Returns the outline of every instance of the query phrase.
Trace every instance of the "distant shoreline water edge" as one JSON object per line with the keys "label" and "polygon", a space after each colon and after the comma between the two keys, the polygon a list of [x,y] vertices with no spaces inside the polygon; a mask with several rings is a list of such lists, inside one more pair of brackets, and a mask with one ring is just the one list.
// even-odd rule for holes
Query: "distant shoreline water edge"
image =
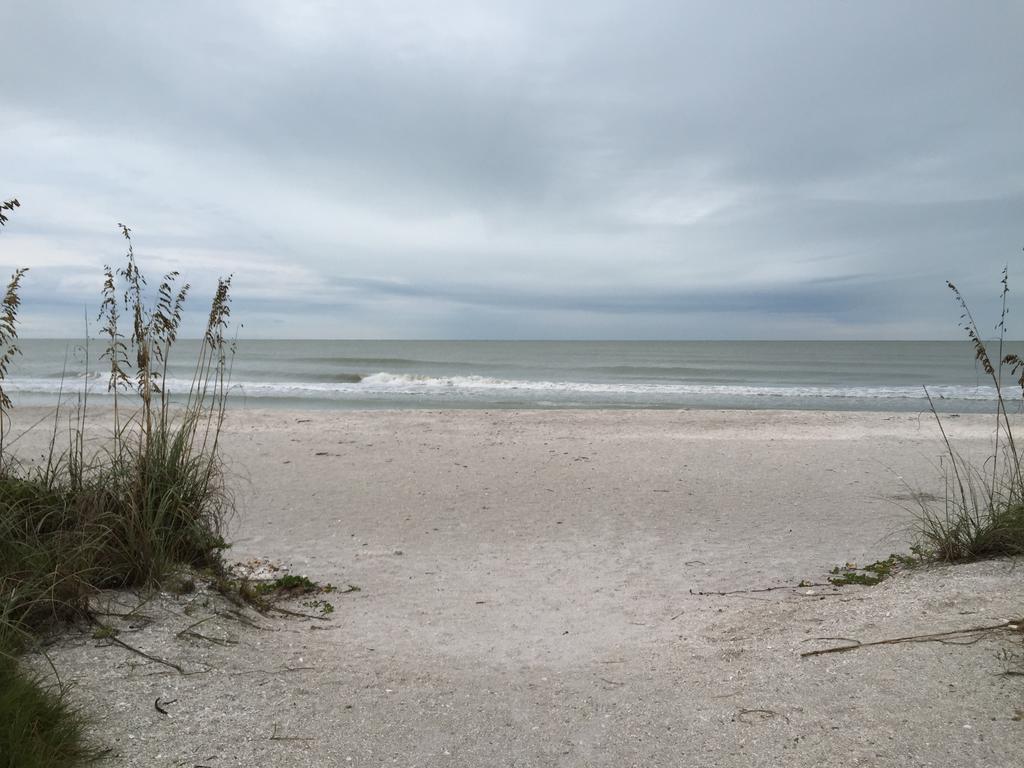
{"label": "distant shoreline water edge", "polygon": [[[239,341],[232,372],[232,395],[236,406],[279,408],[690,408],[926,411],[926,385],[938,409],[945,412],[988,412],[994,405],[997,389],[975,363],[970,343],[957,341],[837,342],[771,341],[646,342],[378,341]],[[82,341],[25,339],[4,388],[23,405],[55,403],[59,394],[74,398],[87,389],[89,396],[101,401],[109,397],[98,341],[90,341],[88,359]],[[170,362],[166,383],[169,393],[186,392],[192,376],[188,364],[200,341],[183,340]],[[1013,402],[1021,400],[1015,382],[1007,382],[1003,389]],[[1024,352],[1024,343],[1010,342],[1006,351]]]}

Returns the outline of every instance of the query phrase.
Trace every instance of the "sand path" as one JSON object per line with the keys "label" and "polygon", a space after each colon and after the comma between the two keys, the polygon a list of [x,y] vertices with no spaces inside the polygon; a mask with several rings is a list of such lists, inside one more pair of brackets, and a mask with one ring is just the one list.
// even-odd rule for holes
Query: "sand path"
{"label": "sand path", "polygon": [[[1009,561],[904,574],[874,588],[815,588],[721,597],[690,594],[822,581],[829,567],[850,560],[865,563],[906,547],[908,491],[941,492],[938,434],[929,418],[906,414],[669,411],[296,413],[239,411],[228,422],[224,443],[240,496],[232,558],[269,557],[319,581],[358,585],[362,591],[332,597],[336,610],[326,621],[267,620],[259,631],[217,620],[203,626],[239,642],[226,647],[174,635],[190,622],[180,612],[130,635],[132,643],[206,673],[184,676],[86,636],[70,639],[51,654],[97,720],[99,737],[114,750],[111,765],[304,766],[348,765],[463,766],[1019,765],[1024,723],[1012,718],[1024,705],[1024,678],[1001,676],[1006,639],[988,635],[969,646],[917,643],[802,659],[799,652],[830,645],[813,637],[876,639],[994,623],[1024,613],[1024,580]],[[968,450],[982,451],[992,420],[966,416],[946,422]],[[155,698],[176,699],[163,716],[152,706]]]}

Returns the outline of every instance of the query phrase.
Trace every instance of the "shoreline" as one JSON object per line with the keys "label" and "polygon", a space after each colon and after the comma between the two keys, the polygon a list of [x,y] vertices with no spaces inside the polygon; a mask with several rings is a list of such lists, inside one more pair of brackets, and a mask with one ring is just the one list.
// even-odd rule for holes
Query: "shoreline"
{"label": "shoreline", "polygon": [[[422,393],[396,393],[358,394],[348,399],[326,395],[322,398],[257,395],[248,397],[240,390],[229,395],[228,412],[293,412],[338,413],[396,411],[570,411],[575,412],[598,411],[708,411],[846,413],[932,415],[932,410],[924,396],[866,397],[827,395],[804,395],[805,401],[796,396],[772,394],[733,396],[700,395],[685,399],[649,400],[638,403],[611,399],[605,401],[505,400],[476,400],[463,394],[458,401]],[[984,416],[995,412],[995,398],[961,398],[936,394],[932,404],[939,416]],[[53,395],[15,388],[9,389],[22,409],[51,409],[57,407]],[[90,408],[112,409],[112,401],[105,391],[89,393]],[[62,409],[73,409],[81,393],[65,393]],[[182,405],[184,400],[172,397],[172,403]]]}
{"label": "shoreline", "polygon": [[[361,591],[329,597],[336,609],[326,621],[274,620],[269,631],[230,630],[239,643],[227,649],[177,638],[178,626],[160,620],[130,636],[134,645],[209,672],[182,677],[87,636],[70,638],[49,653],[78,698],[100,716],[98,735],[116,750],[111,765],[149,765],[183,760],[212,765],[392,764],[673,765],[818,765],[841,758],[854,765],[1009,765],[1019,740],[1019,680],[998,676],[999,637],[958,648],[935,643],[887,646],[802,660],[800,652],[829,644],[817,637],[881,638],[947,630],[1010,618],[1024,605],[1024,588],[1010,560],[902,573],[876,587],[794,588],[800,581],[823,582],[830,567],[853,560],[862,565],[906,548],[910,488],[939,495],[940,436],[930,415],[789,411],[275,411],[229,413],[222,439],[238,503],[227,559],[270,558],[320,582],[358,586]],[[954,440],[970,451],[985,451],[993,424],[989,416],[962,416],[947,423]],[[793,589],[730,596],[696,595],[784,585]],[[168,717],[153,711],[156,696],[179,700]]]}

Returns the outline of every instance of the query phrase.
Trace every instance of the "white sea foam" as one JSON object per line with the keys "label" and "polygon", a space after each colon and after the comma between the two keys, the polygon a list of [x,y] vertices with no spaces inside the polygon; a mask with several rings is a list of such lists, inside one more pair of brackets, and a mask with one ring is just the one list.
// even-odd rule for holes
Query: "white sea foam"
{"label": "white sea foam", "polygon": [[[473,375],[463,376],[433,376],[379,372],[363,377],[359,382],[237,381],[232,383],[232,391],[248,398],[282,398],[334,400],[357,400],[367,397],[388,397],[417,396],[453,399],[491,398],[502,395],[515,399],[550,402],[549,398],[575,396],[602,402],[619,398],[627,402],[661,401],[708,398],[743,400],[769,398],[782,400],[845,399],[872,400],[921,400],[925,396],[920,386],[786,386],[658,382],[594,382],[504,379]],[[13,393],[55,394],[60,391],[70,395],[86,386],[91,395],[104,395],[107,391],[105,378],[93,375],[87,380],[76,379],[62,382],[57,378],[12,378],[4,382],[4,388]],[[933,398],[972,401],[993,401],[997,394],[993,386],[936,386],[928,388]],[[183,379],[169,379],[165,384],[170,393],[187,393],[191,381]]]}

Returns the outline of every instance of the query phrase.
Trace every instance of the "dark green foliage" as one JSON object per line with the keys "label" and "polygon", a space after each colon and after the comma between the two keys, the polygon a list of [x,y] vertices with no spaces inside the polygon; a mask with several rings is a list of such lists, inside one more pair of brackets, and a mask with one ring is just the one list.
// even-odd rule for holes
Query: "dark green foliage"
{"label": "dark green foliage", "polygon": [[84,745],[84,717],[66,700],[67,689],[48,687],[40,680],[23,672],[11,657],[0,652],[0,768],[70,768],[93,761],[100,756],[97,751]]}

